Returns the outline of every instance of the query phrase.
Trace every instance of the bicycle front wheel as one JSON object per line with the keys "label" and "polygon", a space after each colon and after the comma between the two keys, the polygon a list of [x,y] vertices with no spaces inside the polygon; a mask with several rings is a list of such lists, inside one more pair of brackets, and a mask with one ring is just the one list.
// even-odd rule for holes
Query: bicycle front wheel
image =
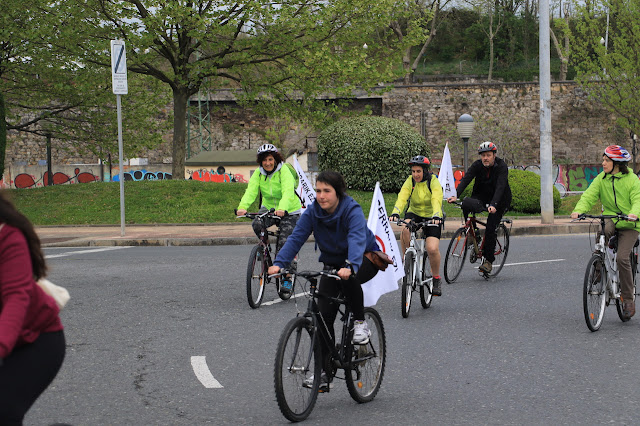
{"label": "bicycle front wheel", "polygon": [[428,254],[424,252],[423,258],[422,281],[423,285],[420,286],[420,296],[422,307],[426,309],[430,307],[432,299],[433,279]]}
{"label": "bicycle front wheel", "polygon": [[386,360],[386,344],[384,327],[380,316],[376,310],[372,308],[365,308],[365,317],[371,333],[370,338],[368,343],[364,345],[357,345],[349,344],[349,364],[345,370],[345,375],[347,386],[349,393],[354,400],[360,403],[364,403],[373,400],[379,390],[383,378]]}
{"label": "bicycle front wheel", "polygon": [[453,283],[458,277],[460,273],[468,250],[467,239],[467,229],[464,227],[460,227],[455,233],[450,242],[445,256],[444,273],[445,279],[447,283]]}
{"label": "bicycle front wheel", "polygon": [[496,243],[494,253],[495,258],[493,263],[493,267],[491,272],[489,276],[494,277],[499,273],[503,267],[506,260],[509,248],[509,232],[504,224],[500,224],[496,231]]}
{"label": "bicycle front wheel", "polygon": [[313,409],[317,398],[321,375],[321,356],[318,342],[313,339],[313,330],[312,323],[308,318],[298,317],[291,320],[286,326],[279,340],[275,362],[274,379],[275,390],[277,402],[281,412],[287,419],[293,422],[301,421],[307,418]]}
{"label": "bicycle front wheel", "polygon": [[405,254],[404,261],[405,274],[402,283],[402,317],[407,319],[411,306],[411,302],[415,271],[415,253],[411,251],[407,251]]}
{"label": "bicycle front wheel", "polygon": [[264,250],[261,245],[257,245],[252,248],[249,259],[246,278],[246,289],[248,304],[254,309],[258,308],[262,302],[267,275],[267,271],[265,269],[265,263],[263,260],[264,254]]}
{"label": "bicycle front wheel", "polygon": [[589,261],[586,271],[584,280],[583,301],[584,315],[587,326],[592,332],[598,330],[602,323],[606,306],[605,300],[606,296],[606,272],[602,257],[598,254],[594,254]]}

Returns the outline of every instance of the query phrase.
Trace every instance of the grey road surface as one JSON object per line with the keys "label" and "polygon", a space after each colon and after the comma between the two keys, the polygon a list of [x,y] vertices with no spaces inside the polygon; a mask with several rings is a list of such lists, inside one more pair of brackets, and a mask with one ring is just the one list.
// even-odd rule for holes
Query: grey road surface
{"label": "grey road surface", "polygon": [[[401,318],[399,291],[383,296],[376,307],[382,315],[387,335],[388,359],[382,388],[373,403],[356,404],[341,380],[329,394],[321,394],[307,424],[552,424],[601,423],[633,424],[639,422],[640,387],[636,380],[639,361],[640,319],[621,323],[613,306],[608,308],[601,330],[592,334],[585,325],[582,310],[582,280],[590,252],[587,235],[512,238],[507,264],[496,280],[484,281],[471,264],[466,264],[456,284],[444,284],[443,293],[426,311],[415,298],[409,318]],[[68,346],[66,359],[59,376],[26,416],[26,425],[44,425],[59,422],[75,425],[105,425],[286,424],[278,409],[273,391],[273,364],[279,335],[286,322],[306,306],[306,299],[270,304],[253,311],[246,302],[244,278],[250,246],[217,246],[213,247],[152,247],[86,249],[47,249],[51,281],[67,286],[73,298],[62,314]],[[194,372],[193,359],[205,360],[207,370],[220,387],[205,387]],[[301,269],[317,267],[313,244],[307,244],[301,255]],[[270,289],[264,301],[278,300],[274,290]],[[441,241],[443,257],[449,240]]]}

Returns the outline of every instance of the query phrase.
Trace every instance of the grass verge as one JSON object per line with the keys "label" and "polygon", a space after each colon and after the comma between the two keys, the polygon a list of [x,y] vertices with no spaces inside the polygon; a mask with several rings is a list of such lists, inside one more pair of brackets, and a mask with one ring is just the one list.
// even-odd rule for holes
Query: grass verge
{"label": "grass verge", "polygon": [[[165,181],[151,181],[125,182],[125,218],[127,224],[200,223],[234,222],[235,218],[233,211],[245,191],[247,184],[235,183],[213,183],[209,182],[169,180]],[[119,186],[117,182],[97,182],[88,184],[61,185],[41,188],[8,190],[9,195],[20,211],[24,213],[35,225],[98,225],[105,224],[116,225],[120,224],[120,207]],[[350,195],[360,203],[366,216],[368,216],[373,193],[364,191],[349,191]],[[555,215],[569,215],[578,200],[578,194],[563,198],[562,205]],[[444,202],[444,207],[447,217],[461,217],[461,210]],[[395,193],[384,194],[387,212],[391,212],[397,196]],[[507,216],[512,217],[532,215],[515,212],[508,212]],[[592,209],[592,213],[596,213],[600,210],[598,205]],[[256,202],[249,211],[257,211]]]}

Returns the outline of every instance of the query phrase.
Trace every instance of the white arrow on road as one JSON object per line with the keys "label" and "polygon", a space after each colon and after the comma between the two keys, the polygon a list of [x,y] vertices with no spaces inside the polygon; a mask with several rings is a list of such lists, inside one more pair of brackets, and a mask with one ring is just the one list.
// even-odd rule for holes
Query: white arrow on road
{"label": "white arrow on road", "polygon": [[193,368],[194,372],[196,376],[205,388],[223,388],[223,386],[214,378],[209,369],[207,365],[205,356],[191,356],[191,364]]}

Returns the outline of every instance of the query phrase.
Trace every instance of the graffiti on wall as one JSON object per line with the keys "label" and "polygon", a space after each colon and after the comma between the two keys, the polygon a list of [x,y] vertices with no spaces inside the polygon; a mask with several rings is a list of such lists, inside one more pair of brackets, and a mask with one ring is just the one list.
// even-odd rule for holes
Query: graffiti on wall
{"label": "graffiti on wall", "polygon": [[40,187],[52,185],[83,183],[95,182],[99,180],[98,176],[94,175],[92,171],[85,171],[81,172],[79,168],[75,168],[74,171],[75,175],[70,176],[62,172],[57,172],[50,175],[49,172],[44,172],[39,179],[35,176],[27,173],[21,173],[15,176],[15,177],[11,183],[16,188],[27,188]]}
{"label": "graffiti on wall", "polygon": [[[151,172],[143,169],[144,170],[140,170],[125,172],[123,174],[124,182],[131,181],[156,180],[168,180],[172,179],[172,174],[170,173],[159,171],[155,172]],[[120,177],[119,173],[115,173],[112,177],[111,180],[115,182],[120,182]]]}
{"label": "graffiti on wall", "polygon": [[203,169],[197,170],[193,170],[186,173],[190,174],[189,179],[205,182],[234,182],[247,183],[247,181],[242,174],[238,174],[226,173],[225,169],[221,165],[216,171]]}

